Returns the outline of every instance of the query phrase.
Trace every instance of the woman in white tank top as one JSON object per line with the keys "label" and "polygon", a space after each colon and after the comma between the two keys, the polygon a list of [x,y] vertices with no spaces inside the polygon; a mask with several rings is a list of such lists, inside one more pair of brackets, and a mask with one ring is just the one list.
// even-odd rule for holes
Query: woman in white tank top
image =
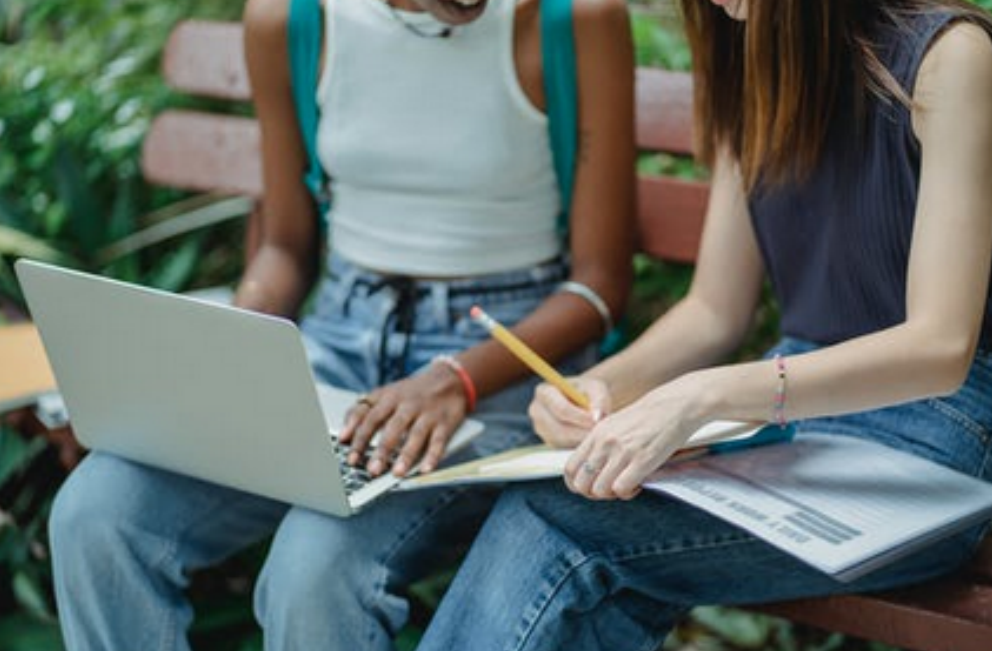
{"label": "woman in white tank top", "polygon": [[[561,207],[549,143],[542,74],[540,0],[325,0],[323,69],[314,89],[323,117],[316,140],[319,157],[333,181],[327,262],[319,260],[323,244],[315,205],[301,177],[307,163],[290,90],[286,0],[248,0],[245,15],[246,54],[261,136],[265,191],[258,243],[235,296],[240,307],[294,318],[319,279],[320,288],[303,326],[318,379],[364,393],[351,412],[343,433],[360,464],[372,433],[382,431],[380,446],[367,463],[370,472],[404,474],[419,460],[425,470],[437,465],[453,430],[469,413],[487,426],[467,454],[487,454],[534,440],[525,410],[536,382],[527,369],[468,318],[470,306],[479,304],[567,374],[582,371],[624,304],[630,284],[634,201],[633,52],[625,0],[574,0],[573,12],[578,86],[579,142],[567,238],[555,226]],[[339,519],[94,454],[66,485],[52,517],[53,545],[61,594],[76,594],[87,585],[88,597],[59,600],[69,649],[185,649],[190,610],[183,592],[187,572],[217,561],[265,536],[275,534],[254,598],[268,649],[387,649],[407,618],[406,586],[449,559],[474,534],[495,498],[490,489],[435,489],[391,495],[354,517]]]}

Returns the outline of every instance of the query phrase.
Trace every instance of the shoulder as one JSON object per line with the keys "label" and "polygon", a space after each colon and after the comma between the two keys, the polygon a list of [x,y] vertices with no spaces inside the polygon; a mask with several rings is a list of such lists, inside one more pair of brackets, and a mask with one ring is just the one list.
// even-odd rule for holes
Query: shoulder
{"label": "shoulder", "polygon": [[286,0],[249,0],[245,5],[242,19],[248,44],[257,43],[267,45],[286,44],[286,32],[290,3]]}
{"label": "shoulder", "polygon": [[985,28],[970,22],[956,22],[943,31],[932,43],[920,65],[914,91],[914,98],[923,102],[946,99],[956,101],[969,98],[984,102],[988,101],[986,97],[992,88],[992,37]]}

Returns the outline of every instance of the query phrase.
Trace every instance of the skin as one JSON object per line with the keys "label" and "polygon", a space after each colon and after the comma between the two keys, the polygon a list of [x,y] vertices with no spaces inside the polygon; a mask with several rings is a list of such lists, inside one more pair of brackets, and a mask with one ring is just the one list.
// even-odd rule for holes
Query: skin
{"label": "skin", "polygon": [[[939,37],[923,60],[914,90],[913,129],[922,150],[920,190],[910,254],[905,321],[896,326],[787,360],[786,417],[791,420],[871,409],[955,392],[966,379],[980,335],[992,257],[992,187],[983,176],[992,164],[992,43],[984,30],[969,24],[955,24]],[[699,259],[690,293],[630,347],[575,380],[594,404],[591,413],[580,410],[549,385],[541,385],[529,410],[539,435],[555,446],[576,447],[564,472],[570,489],[592,499],[631,499],[646,477],[666,461],[699,426],[716,419],[769,421],[778,378],[773,360],[714,366],[741,343],[756,309],[764,269],[748,214],[746,197],[733,160],[724,153],[717,162]]]}
{"label": "skin", "polygon": [[[574,8],[580,111],[580,145],[571,215],[572,279],[596,289],[617,316],[625,301],[631,278],[633,200],[633,50],[624,0],[577,0]],[[319,238],[313,204],[299,176],[307,158],[297,130],[290,88],[285,36],[287,4],[282,0],[249,0],[245,11],[246,55],[262,137],[264,196],[260,242],[236,294],[235,303],[247,309],[294,317],[317,276]],[[340,437],[353,446],[352,462],[359,462],[373,434],[381,431],[378,453],[367,462],[370,472],[405,474],[418,459],[426,472],[436,467],[454,430],[466,416],[466,397],[458,376],[440,363],[415,376],[373,390],[367,395],[373,406],[361,402],[351,410]],[[516,334],[549,360],[558,360],[603,335],[601,317],[581,297],[556,293],[513,329]],[[520,0],[517,5],[514,50],[518,77],[525,94],[539,109],[544,107],[541,66],[538,0]],[[475,384],[480,398],[490,395],[527,376],[528,370],[496,342],[488,342],[457,354]],[[429,11],[438,19],[457,26],[474,19],[471,12],[452,12],[451,4],[436,0],[393,0],[393,7],[413,11]]]}

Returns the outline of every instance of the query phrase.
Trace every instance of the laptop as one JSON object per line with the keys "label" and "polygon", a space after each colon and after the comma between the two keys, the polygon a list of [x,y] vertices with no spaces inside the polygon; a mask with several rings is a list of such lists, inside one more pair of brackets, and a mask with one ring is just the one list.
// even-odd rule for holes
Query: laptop
{"label": "laptop", "polygon": [[[78,439],[83,445],[161,468],[342,517],[349,516],[395,488],[401,480],[389,474],[373,479],[344,463],[345,453],[336,441],[336,432],[358,394],[315,383],[298,327],[288,320],[23,259],[14,265]],[[455,434],[448,451],[459,448],[483,430],[480,422],[467,419]]]}

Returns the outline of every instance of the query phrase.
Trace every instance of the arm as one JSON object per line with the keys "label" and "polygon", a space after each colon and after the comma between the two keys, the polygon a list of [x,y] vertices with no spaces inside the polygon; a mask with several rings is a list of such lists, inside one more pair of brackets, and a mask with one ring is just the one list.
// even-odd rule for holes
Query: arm
{"label": "arm", "polygon": [[286,28],[288,3],[277,0],[249,0],[244,13],[245,35],[245,52],[256,112],[261,132],[261,147],[264,196],[261,214],[260,242],[245,271],[235,297],[235,304],[241,307],[289,317],[295,316],[316,276],[319,238],[314,204],[302,180],[302,172],[307,164],[305,150],[298,129],[290,86]]}
{"label": "arm", "polygon": [[690,371],[712,365],[738,347],[749,329],[758,300],[764,273],[759,251],[750,223],[745,194],[733,161],[727,156],[721,156],[715,167],[697,264],[689,292],[627,348],[589,370],[578,380],[593,401],[591,413],[579,409],[549,385],[540,385],[530,413],[538,433],[548,442],[558,447],[575,447],[584,439],[598,417],[631,404],[650,390]]}
{"label": "arm", "polygon": [[[872,409],[955,391],[966,380],[980,333],[992,257],[992,222],[988,214],[992,189],[983,174],[992,166],[992,43],[984,32],[970,25],[957,25],[941,36],[923,61],[915,90],[914,129],[921,145],[922,159],[920,189],[909,266],[906,321],[894,327],[788,360],[788,418],[795,419]],[[594,430],[569,463],[568,477],[576,489],[592,497],[630,497],[644,479],[700,425],[713,419],[768,420],[777,379],[773,362],[763,361],[715,368],[687,374],[655,390]],[[585,462],[604,469],[598,473],[579,470]]]}
{"label": "arm", "polygon": [[[626,4],[621,0],[577,0],[574,10],[579,90],[580,145],[571,214],[571,279],[586,284],[600,295],[616,317],[621,313],[631,281],[632,232],[634,201],[633,50]],[[376,405],[369,413],[352,417],[342,434],[342,440],[353,440],[354,460],[377,429],[383,427],[379,454],[384,458],[406,438],[392,471],[403,475],[417,458],[423,456],[422,468],[429,471],[439,462],[451,433],[465,415],[465,398],[458,378],[448,368],[436,365],[422,373],[372,393]],[[553,295],[513,330],[543,357],[554,363],[604,335],[601,315],[582,298],[564,293]],[[491,395],[530,375],[530,370],[496,342],[489,341],[458,354],[458,359],[474,382],[480,397]],[[517,20],[517,65],[522,84],[528,91],[541,87],[539,44],[538,2],[521,3]],[[384,470],[384,463],[373,460],[368,467],[374,472]]]}

